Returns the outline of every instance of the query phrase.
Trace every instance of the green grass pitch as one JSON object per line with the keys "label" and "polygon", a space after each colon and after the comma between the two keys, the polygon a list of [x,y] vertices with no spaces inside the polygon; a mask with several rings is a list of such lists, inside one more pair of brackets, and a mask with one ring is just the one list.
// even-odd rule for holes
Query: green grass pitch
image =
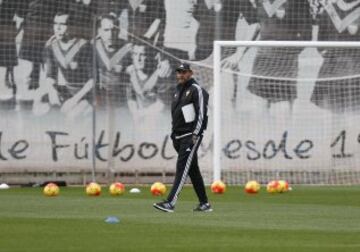
{"label": "green grass pitch", "polygon": [[[119,197],[111,197],[103,186],[102,196],[94,197],[86,196],[83,188],[61,188],[60,196],[50,198],[42,195],[42,188],[14,188],[7,190],[0,190],[0,252],[83,251],[108,251],[158,251],[253,251],[270,252],[289,251],[293,252],[300,251],[312,252],[317,251],[331,252],[336,251],[360,251],[360,187],[313,187],[295,186],[293,191],[283,194],[270,195],[263,190],[257,195],[246,195],[241,187],[230,187],[224,195],[209,195],[214,209],[213,213],[193,213],[192,209],[196,203],[196,198],[191,187],[184,188],[177,205],[175,213],[165,213],[155,210],[151,204],[162,199],[151,196],[148,187],[141,188],[141,194],[126,194]],[[117,216],[121,221],[117,224],[110,224],[103,222],[107,216]]]}

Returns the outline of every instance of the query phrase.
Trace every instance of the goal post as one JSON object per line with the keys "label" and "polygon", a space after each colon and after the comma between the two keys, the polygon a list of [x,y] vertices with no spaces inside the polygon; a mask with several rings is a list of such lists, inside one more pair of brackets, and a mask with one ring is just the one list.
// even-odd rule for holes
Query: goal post
{"label": "goal post", "polygon": [[[360,118],[360,46],[360,42],[308,41],[214,41],[213,76],[214,80],[213,111],[213,180],[221,179],[231,184],[241,184],[250,179],[256,179],[263,183],[271,179],[286,179],[294,183],[311,184],[360,184],[360,132],[357,128]],[[242,58],[236,68],[222,67],[224,59],[235,53],[239,47],[244,48]]]}

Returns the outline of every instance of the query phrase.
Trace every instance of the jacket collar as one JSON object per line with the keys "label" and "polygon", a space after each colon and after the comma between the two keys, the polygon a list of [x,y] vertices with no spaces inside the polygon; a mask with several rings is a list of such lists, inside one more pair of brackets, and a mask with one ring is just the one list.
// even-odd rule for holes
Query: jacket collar
{"label": "jacket collar", "polygon": [[180,89],[184,89],[190,87],[194,82],[195,84],[195,80],[192,78],[190,79],[185,83],[183,84],[178,84],[178,88]]}

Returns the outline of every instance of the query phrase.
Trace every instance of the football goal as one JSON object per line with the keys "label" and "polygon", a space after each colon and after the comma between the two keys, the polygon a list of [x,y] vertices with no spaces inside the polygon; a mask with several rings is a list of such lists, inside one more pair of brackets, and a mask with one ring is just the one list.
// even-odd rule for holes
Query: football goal
{"label": "football goal", "polygon": [[252,178],[264,183],[274,179],[285,179],[292,183],[309,184],[360,184],[360,106],[360,42],[280,41],[214,41],[214,75],[213,118],[214,136],[213,175],[215,180],[221,179],[230,184],[241,184]]}

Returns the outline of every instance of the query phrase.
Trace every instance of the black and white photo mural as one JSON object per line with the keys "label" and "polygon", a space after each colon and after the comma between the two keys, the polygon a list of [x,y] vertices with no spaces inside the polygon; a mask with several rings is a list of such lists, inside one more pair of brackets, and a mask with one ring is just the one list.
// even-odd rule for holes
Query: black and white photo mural
{"label": "black and white photo mural", "polygon": [[[213,107],[213,40],[294,41],[360,41],[360,2],[356,0],[0,0],[0,171],[91,171],[95,159],[97,171],[139,171],[152,172],[173,170],[175,154],[170,138],[171,130],[170,104],[176,86],[175,69],[182,62],[191,63],[196,80],[210,92],[209,114],[209,127],[199,152],[207,183],[212,179]],[[232,46],[221,50],[221,83],[222,167],[226,181],[238,182],[237,174],[253,171],[308,173],[317,172],[319,177],[331,170],[348,172],[357,171],[356,163],[360,161],[360,116],[360,48],[346,48],[266,47],[261,48]],[[298,182],[307,182],[302,176]]]}

